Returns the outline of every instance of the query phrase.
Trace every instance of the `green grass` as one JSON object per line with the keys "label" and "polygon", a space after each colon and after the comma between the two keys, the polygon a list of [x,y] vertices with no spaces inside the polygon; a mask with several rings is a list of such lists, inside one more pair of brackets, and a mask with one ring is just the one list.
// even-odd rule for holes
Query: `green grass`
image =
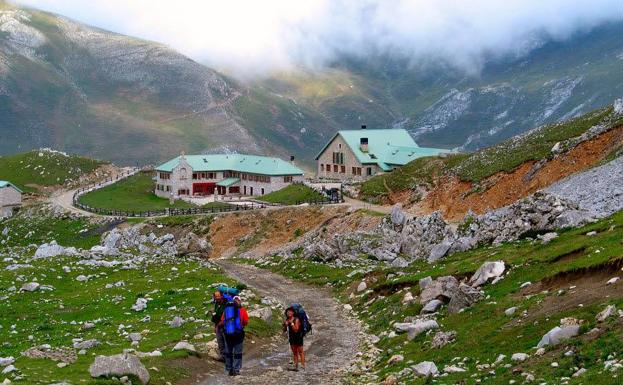
{"label": "green grass", "polygon": [[[209,301],[217,283],[236,285],[235,281],[223,275],[219,269],[199,258],[177,256],[169,258],[153,257],[133,261],[136,267],[130,268],[92,266],[83,264],[81,258],[61,256],[44,260],[31,260],[34,248],[21,246],[55,239],[64,246],[89,247],[96,244],[102,229],[82,221],[41,217],[29,219],[19,215],[9,220],[0,222],[0,227],[10,229],[7,237],[0,234],[0,255],[10,248],[11,260],[0,259],[0,357],[14,356],[22,379],[12,381],[16,384],[45,384],[65,382],[76,384],[118,384],[117,380],[91,379],[88,369],[95,356],[117,354],[131,347],[125,333],[140,332],[145,336],[135,349],[141,352],[162,351],[162,357],[140,359],[149,370],[152,384],[161,385],[176,383],[192,374],[182,362],[190,355],[185,352],[173,352],[172,347],[181,340],[187,340],[199,347],[215,337],[208,313],[213,308]],[[64,368],[58,368],[51,359],[30,359],[20,354],[27,349],[43,344],[50,344],[52,348],[71,347],[73,338],[97,339],[102,345],[88,350],[87,355],[77,355],[77,361]],[[274,335],[280,330],[279,317],[275,316],[271,324],[252,317],[247,328],[247,335],[253,338],[263,338]],[[54,287],[51,291],[19,292],[21,285],[34,281]],[[130,309],[139,297],[150,298],[147,309],[139,312]],[[187,321],[181,328],[171,328],[167,322],[179,315]],[[260,297],[255,295],[245,305],[251,308],[259,303]],[[30,264],[11,272],[5,268],[12,264]],[[94,329],[84,330],[80,326],[87,321],[96,323]],[[80,282],[75,279],[79,275],[89,276],[89,281]],[[106,285],[123,281],[123,285],[106,289]],[[150,321],[142,321],[145,316],[151,317]],[[37,233],[26,236],[30,230]],[[124,260],[122,256],[113,260]]]}
{"label": "green grass", "polygon": [[[155,183],[153,180],[153,173],[149,172],[142,172],[135,175],[108,186],[86,194],[80,197],[80,203],[97,208],[112,210],[129,211],[152,211],[161,210],[167,208],[186,208],[199,207],[192,204],[181,200],[177,200],[170,206],[169,200],[156,196],[154,192]],[[228,204],[220,202],[213,202],[203,207],[229,207]]]}
{"label": "green grass", "polygon": [[[344,262],[341,266],[298,258],[284,259],[276,256],[258,266],[278,272],[294,279],[318,285],[333,287],[337,298],[352,305],[361,320],[369,326],[369,333],[383,336],[377,346],[383,351],[375,369],[383,378],[391,373],[396,374],[406,367],[425,360],[435,362],[439,368],[455,363],[454,357],[467,357],[466,365],[468,372],[440,378],[438,383],[453,384],[462,380],[471,385],[478,383],[501,385],[513,380],[520,384],[524,380],[512,371],[515,366],[534,374],[538,383],[557,383],[562,376],[570,377],[579,365],[589,370],[583,377],[570,379],[569,384],[619,384],[619,379],[603,372],[603,360],[623,350],[623,328],[616,318],[599,327],[604,333],[597,338],[577,337],[559,347],[549,347],[544,357],[534,357],[534,347],[545,333],[558,324],[562,317],[575,317],[584,321],[582,329],[586,332],[596,326],[595,315],[608,304],[623,306],[623,299],[613,293],[594,302],[584,302],[582,306],[571,306],[549,314],[537,314],[545,300],[556,303],[559,294],[564,298],[571,295],[569,288],[578,279],[597,271],[596,279],[604,285],[607,279],[617,275],[617,264],[623,263],[623,211],[611,217],[582,228],[561,232],[558,238],[545,246],[537,241],[524,240],[495,247],[484,247],[467,252],[455,254],[434,265],[419,261],[404,269],[397,270],[362,258],[355,262]],[[419,303],[404,306],[401,302],[406,290],[410,290],[416,297],[419,293],[418,279],[431,276],[453,275],[459,277],[469,277],[484,261],[503,260],[507,265],[507,275],[497,284],[484,286],[486,298],[460,314],[448,314],[444,309],[437,319],[443,331],[455,330],[458,334],[456,342],[439,349],[432,349],[429,345],[433,334],[424,334],[409,342],[403,334],[393,338],[381,334],[391,331],[391,322],[402,322],[408,317],[418,314],[421,308]],[[488,370],[479,371],[475,365],[493,362],[499,353],[509,356],[517,352],[527,352],[533,356],[522,365],[500,366],[495,368],[495,376],[488,375]],[[560,284],[548,292],[536,292],[532,297],[519,294],[521,284],[529,281],[534,284],[561,277]],[[365,277],[370,291],[351,297],[351,289]],[[390,366],[385,364],[393,354],[404,354],[405,362]],[[401,379],[405,384],[427,384],[427,380],[407,376]],[[516,305],[519,309],[511,318],[505,315],[503,310]],[[562,354],[569,349],[564,346],[572,346],[576,351],[575,357],[566,357]],[[589,238],[585,233],[595,230],[598,234]],[[522,321],[523,310],[532,318]],[[556,294],[557,287],[566,289],[566,293]],[[552,360],[560,363],[558,368],[550,367]],[[575,258],[560,259],[575,252]]]}
{"label": "green grass", "polygon": [[294,183],[282,189],[259,197],[257,199],[267,202],[288,205],[292,205],[310,201],[326,199],[317,191],[303,184],[298,183]]}
{"label": "green grass", "polygon": [[36,192],[35,185],[42,186],[48,186],[59,185],[76,180],[81,176],[89,173],[101,166],[104,162],[78,156],[67,156],[61,153],[44,150],[37,150],[8,156],[0,156],[0,180],[7,180],[16,185],[25,192]]}
{"label": "green grass", "polygon": [[380,198],[387,197],[392,192],[398,192],[407,190],[411,190],[418,186],[423,186],[431,187],[436,177],[440,176],[470,155],[464,154],[457,154],[448,156],[444,158],[438,157],[425,157],[417,159],[389,173],[377,175],[362,183],[360,191],[361,198],[370,201],[379,201]]}
{"label": "green grass", "polygon": [[580,135],[595,125],[603,123],[612,127],[621,124],[621,119],[609,121],[613,111],[613,107],[607,107],[564,122],[545,126],[516,138],[508,140],[498,145],[479,151],[453,167],[453,171],[463,180],[467,181],[478,182],[498,172],[509,172],[527,161],[535,161],[545,158],[551,154],[552,147],[557,143]]}

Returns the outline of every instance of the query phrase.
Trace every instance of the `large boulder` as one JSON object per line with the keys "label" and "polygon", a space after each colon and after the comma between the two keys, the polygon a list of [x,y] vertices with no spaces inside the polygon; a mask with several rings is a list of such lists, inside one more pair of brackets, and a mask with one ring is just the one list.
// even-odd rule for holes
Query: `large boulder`
{"label": "large boulder", "polygon": [[420,286],[425,285],[420,295],[420,303],[423,305],[435,299],[443,300],[447,302],[455,295],[458,290],[459,284],[458,280],[452,276],[444,276],[432,281],[427,280],[420,283]]}
{"label": "large boulder", "polygon": [[483,295],[479,290],[468,285],[463,283],[461,283],[458,288],[458,289],[450,299],[448,306],[448,313],[457,313],[464,309],[469,307],[481,299],[482,299]]}
{"label": "large boulder", "polygon": [[34,255],[34,259],[43,259],[63,255],[71,255],[75,254],[75,248],[71,248],[67,249],[62,246],[58,245],[56,241],[52,241],[49,243],[45,243],[39,246],[36,251]]}
{"label": "large boulder", "polygon": [[470,285],[477,287],[482,285],[486,283],[489,279],[494,278],[500,277],[504,273],[505,269],[505,263],[502,261],[496,261],[494,262],[485,262],[474,274],[469,281]]}
{"label": "large boulder", "polygon": [[565,326],[557,326],[552,329],[542,337],[541,341],[537,345],[538,348],[544,347],[548,345],[556,345],[575,336],[579,335],[580,327],[579,325],[569,325]]}
{"label": "large boulder", "polygon": [[110,376],[120,376],[133,375],[137,377],[143,385],[148,384],[150,380],[150,374],[137,356],[129,353],[120,354],[109,356],[97,356],[89,368],[90,375],[95,378],[103,376],[109,377]]}
{"label": "large boulder", "polygon": [[440,243],[432,247],[426,262],[433,263],[441,259],[447,255],[450,250],[452,246],[452,242],[449,240],[445,240]]}
{"label": "large boulder", "polygon": [[257,309],[256,309],[249,312],[248,316],[261,319],[266,322],[271,322],[273,315],[272,309],[269,307],[265,307]]}

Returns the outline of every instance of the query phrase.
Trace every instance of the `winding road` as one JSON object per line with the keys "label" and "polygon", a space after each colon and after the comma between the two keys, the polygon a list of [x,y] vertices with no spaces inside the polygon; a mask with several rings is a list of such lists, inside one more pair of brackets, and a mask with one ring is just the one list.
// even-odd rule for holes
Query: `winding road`
{"label": "winding road", "polygon": [[206,385],[239,384],[270,385],[282,383],[295,384],[340,384],[345,369],[357,355],[363,333],[357,322],[347,317],[344,308],[335,301],[327,290],[293,282],[279,275],[250,266],[237,264],[224,260],[215,261],[227,274],[259,292],[262,296],[274,298],[286,306],[294,302],[303,304],[314,327],[313,333],[306,338],[305,347],[308,365],[306,371],[292,372],[286,370],[290,361],[290,351],[286,340],[279,344],[270,344],[260,349],[253,350],[244,356],[242,377],[229,377],[223,372],[216,373],[202,380],[199,384]]}

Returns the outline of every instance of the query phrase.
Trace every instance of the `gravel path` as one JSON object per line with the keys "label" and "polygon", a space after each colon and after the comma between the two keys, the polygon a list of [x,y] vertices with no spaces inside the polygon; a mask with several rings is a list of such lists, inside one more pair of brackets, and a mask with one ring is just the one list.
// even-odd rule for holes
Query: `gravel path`
{"label": "gravel path", "polygon": [[293,282],[279,275],[250,266],[236,264],[222,260],[217,262],[227,274],[258,291],[261,295],[274,298],[285,305],[295,302],[302,303],[309,315],[314,328],[314,332],[305,339],[306,356],[308,363],[306,371],[293,372],[285,370],[290,362],[290,350],[284,337],[282,344],[272,344],[262,349],[256,349],[244,357],[242,375],[238,377],[227,377],[223,371],[203,380],[201,385],[226,384],[248,384],[251,380],[253,385],[270,385],[282,383],[295,384],[339,384],[345,368],[356,358],[362,335],[358,323],[346,317],[342,306],[336,302],[326,290]]}
{"label": "gravel path", "polygon": [[578,174],[573,175],[564,179],[545,189],[548,192],[556,196],[575,202],[581,207],[597,217],[605,217],[623,209],[623,157],[620,157],[606,164]]}

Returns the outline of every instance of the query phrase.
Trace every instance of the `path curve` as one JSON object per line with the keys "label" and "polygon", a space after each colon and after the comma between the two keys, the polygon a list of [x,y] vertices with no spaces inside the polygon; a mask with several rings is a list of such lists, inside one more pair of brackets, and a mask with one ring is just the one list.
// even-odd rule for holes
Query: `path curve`
{"label": "path curve", "polygon": [[237,264],[224,260],[217,260],[216,262],[228,275],[254,289],[264,296],[274,298],[285,305],[299,301],[305,308],[314,327],[314,332],[305,339],[305,347],[308,364],[306,371],[292,372],[285,370],[290,360],[289,347],[284,337],[282,344],[272,344],[259,351],[244,357],[242,375],[238,377],[227,377],[223,371],[206,378],[199,383],[203,385],[245,384],[262,385],[270,385],[282,383],[295,384],[340,384],[345,369],[355,359],[361,343],[362,332],[358,323],[346,316],[342,305],[332,298],[328,290],[291,281],[277,274],[251,266]]}

